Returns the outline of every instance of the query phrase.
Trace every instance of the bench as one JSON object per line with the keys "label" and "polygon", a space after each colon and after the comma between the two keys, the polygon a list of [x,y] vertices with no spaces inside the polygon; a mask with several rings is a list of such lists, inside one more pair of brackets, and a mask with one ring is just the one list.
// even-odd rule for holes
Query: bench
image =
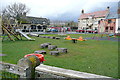
{"label": "bench", "polygon": [[53,55],[58,56],[59,55],[59,51],[50,51],[50,55]]}
{"label": "bench", "polygon": [[55,49],[61,53],[67,53],[67,48],[57,48]]}

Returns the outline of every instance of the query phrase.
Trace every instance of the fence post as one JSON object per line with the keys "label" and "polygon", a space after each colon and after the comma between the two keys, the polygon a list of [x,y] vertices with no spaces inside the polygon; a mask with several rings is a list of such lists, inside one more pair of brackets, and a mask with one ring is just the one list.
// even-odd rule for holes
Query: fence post
{"label": "fence post", "polygon": [[34,80],[35,76],[35,66],[36,68],[39,64],[40,66],[40,62],[39,58],[34,55],[30,56],[29,56],[25,58],[20,59],[17,64],[19,66],[24,68],[26,73],[26,76],[24,77],[25,76],[21,76],[21,78],[26,78],[29,80]]}

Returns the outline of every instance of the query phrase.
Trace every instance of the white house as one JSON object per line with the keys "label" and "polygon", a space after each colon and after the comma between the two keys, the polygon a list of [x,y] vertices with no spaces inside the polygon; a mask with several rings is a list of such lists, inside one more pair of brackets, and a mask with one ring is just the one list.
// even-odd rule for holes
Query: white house
{"label": "white house", "polygon": [[97,30],[98,28],[99,20],[104,19],[106,19],[104,18],[108,15],[109,11],[109,7],[107,7],[107,9],[102,11],[98,11],[90,13],[84,13],[84,10],[81,11],[81,14],[78,20],[78,29],[90,29]]}

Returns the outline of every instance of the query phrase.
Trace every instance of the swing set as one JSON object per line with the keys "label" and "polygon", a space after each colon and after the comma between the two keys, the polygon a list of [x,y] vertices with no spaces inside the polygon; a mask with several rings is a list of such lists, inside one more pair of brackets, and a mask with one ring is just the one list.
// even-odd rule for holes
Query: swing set
{"label": "swing set", "polygon": [[[21,37],[21,40],[22,38],[20,34],[17,34],[14,30],[12,25],[11,25],[9,20],[7,19],[6,21],[8,22],[6,24],[2,24],[1,26],[2,30],[2,42],[7,36],[11,41],[15,41],[16,40],[12,37],[14,37],[18,40],[20,40]],[[18,35],[20,36],[20,37],[19,39]]]}
{"label": "swing set", "polygon": [[[31,41],[36,40],[29,37],[18,29],[17,30],[13,28],[15,27],[11,26],[10,22],[11,21],[7,20],[7,24],[5,24],[1,26],[2,28],[2,41],[6,38],[4,37],[8,37],[11,41],[15,41],[16,40],[12,37],[14,37],[18,40],[22,40],[22,36],[23,36],[29,40],[33,40]],[[16,24],[15,24],[17,28],[18,26],[17,22]]]}

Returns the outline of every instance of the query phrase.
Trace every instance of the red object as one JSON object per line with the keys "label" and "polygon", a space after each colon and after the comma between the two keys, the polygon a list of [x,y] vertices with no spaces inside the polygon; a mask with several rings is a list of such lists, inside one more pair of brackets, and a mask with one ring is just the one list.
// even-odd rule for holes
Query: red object
{"label": "red object", "polygon": [[93,30],[89,30],[89,28],[86,32],[90,33],[94,33],[94,31]]}
{"label": "red object", "polygon": [[72,40],[78,40],[76,38],[72,38]]}
{"label": "red object", "polygon": [[47,61],[44,59],[44,55],[42,54],[28,54],[23,57],[26,57],[34,55],[39,58],[40,62]]}
{"label": "red object", "polygon": [[76,30],[76,32],[83,32],[84,34],[85,30],[79,29],[81,30]]}

